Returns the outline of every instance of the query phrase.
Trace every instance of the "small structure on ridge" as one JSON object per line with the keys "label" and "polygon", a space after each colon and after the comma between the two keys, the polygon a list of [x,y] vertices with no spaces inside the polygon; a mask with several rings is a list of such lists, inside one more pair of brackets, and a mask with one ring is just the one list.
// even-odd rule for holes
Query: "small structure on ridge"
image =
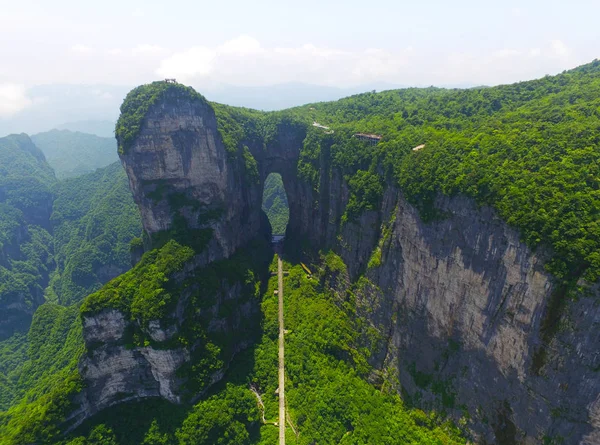
{"label": "small structure on ridge", "polygon": [[372,134],[361,133],[357,133],[353,136],[360,140],[365,141],[371,144],[371,145],[375,145],[381,140],[383,136],[382,135]]}

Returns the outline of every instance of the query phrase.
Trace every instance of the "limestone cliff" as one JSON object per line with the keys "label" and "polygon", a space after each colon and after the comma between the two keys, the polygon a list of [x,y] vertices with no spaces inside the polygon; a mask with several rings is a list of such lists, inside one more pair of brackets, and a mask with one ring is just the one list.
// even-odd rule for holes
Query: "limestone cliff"
{"label": "limestone cliff", "polygon": [[[469,199],[440,197],[436,205],[447,216],[442,220],[427,224],[422,223],[416,210],[396,191],[389,190],[382,207],[384,229],[377,245],[373,244],[374,255],[379,256],[365,272],[372,285],[360,289],[359,310],[386,339],[374,356],[378,368],[397,371],[402,392],[416,405],[448,411],[457,419],[464,416],[478,443],[542,443],[544,438],[584,444],[598,443],[600,436],[598,417],[600,385],[599,366],[600,335],[597,329],[600,318],[597,289],[569,304],[549,345],[540,333],[556,285],[543,268],[543,258],[531,252],[519,239],[518,233],[499,220],[490,208],[478,208]],[[367,249],[362,248],[360,240],[371,237],[373,227],[362,222],[346,228],[340,253],[349,262],[366,258]],[[543,361],[539,354],[542,349],[547,352]]]}
{"label": "limestone cliff", "polygon": [[[193,402],[222,377],[230,362],[237,353],[251,345],[259,325],[259,301],[256,294],[257,284],[267,272],[269,257],[263,243],[254,243],[250,250],[241,249],[229,259],[216,262],[208,266],[194,266],[193,261],[188,261],[182,270],[170,274],[163,286],[176,298],[161,317],[145,320],[136,315],[120,300],[98,304],[89,301],[99,301],[101,292],[92,295],[82,309],[83,334],[86,352],[79,361],[79,373],[85,383],[83,391],[78,394],[75,401],[77,408],[69,417],[67,429],[71,430],[96,413],[116,404],[159,397],[176,404]],[[120,278],[122,287],[117,284],[110,292],[122,298],[121,290],[133,285],[132,277],[148,264],[153,264],[145,257],[134,269]],[[240,276],[234,272],[237,268],[250,272]],[[149,278],[145,276],[140,279],[141,287]],[[166,261],[176,261],[167,256]]]}
{"label": "limestone cliff", "polygon": [[[270,172],[281,172],[290,205],[289,239],[305,240],[314,249],[334,249],[349,267],[347,275],[330,282],[341,298],[350,287],[357,296],[357,311],[380,333],[381,341],[371,346],[374,382],[390,376],[407,401],[415,405],[442,410],[470,430],[478,443],[545,443],[593,444],[600,442],[600,336],[597,286],[567,305],[560,317],[556,317],[553,297],[563,291],[544,270],[544,250],[534,253],[520,241],[519,234],[499,219],[491,208],[480,208],[464,197],[438,197],[435,205],[442,218],[425,224],[400,191],[388,186],[379,207],[346,221],[343,216],[351,192],[342,172],[332,166],[327,141],[323,141],[317,165],[318,188],[299,173],[298,164],[309,124],[280,120],[260,137],[240,137],[234,152],[225,146],[223,125],[210,103],[166,88],[165,95],[148,109],[135,140],[121,155],[137,203],[141,211],[148,247],[165,232],[176,231],[212,230],[210,238],[197,253],[187,273],[220,258],[230,257],[239,247],[266,230],[260,202],[263,181]],[[95,410],[131,397],[160,396],[176,402],[181,396],[175,370],[188,360],[189,350],[173,348],[157,352],[142,345],[129,350],[124,347],[127,324],[118,312],[106,311],[84,320],[85,336],[92,354],[81,361],[82,373],[92,393],[86,399]],[[257,164],[258,178],[245,174],[242,152]],[[151,325],[146,332],[154,339],[167,339],[174,334],[163,326],[153,332]],[[557,329],[549,329],[555,319],[561,319]],[[178,303],[177,318],[186,310]],[[210,326],[222,326],[217,319]]]}
{"label": "limestone cliff", "polygon": [[236,248],[252,239],[259,232],[260,216],[257,212],[249,212],[247,208],[260,202],[259,187],[247,187],[242,166],[237,160],[229,158],[217,128],[217,124],[214,112],[208,103],[199,98],[191,100],[177,89],[169,90],[161,102],[150,108],[145,117],[143,126],[131,147],[121,155],[121,160],[127,172],[134,198],[140,209],[144,230],[150,236],[176,228],[177,224],[183,224],[188,229],[211,229],[212,235],[205,262],[230,256]]}

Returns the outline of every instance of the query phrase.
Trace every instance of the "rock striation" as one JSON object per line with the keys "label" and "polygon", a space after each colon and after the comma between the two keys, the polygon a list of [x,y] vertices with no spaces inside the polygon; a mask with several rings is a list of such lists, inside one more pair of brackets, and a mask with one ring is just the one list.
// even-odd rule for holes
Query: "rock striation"
{"label": "rock striation", "polygon": [[144,230],[150,236],[175,228],[176,224],[183,224],[189,229],[211,228],[213,235],[210,247],[207,251],[206,262],[229,256],[239,247],[254,237],[260,229],[260,215],[256,212],[251,213],[247,208],[260,201],[259,187],[247,187],[240,163],[229,159],[217,127],[215,113],[208,103],[200,99],[192,100],[174,90],[162,101],[151,108],[146,115],[142,128],[133,145],[126,153],[119,155],[128,175],[134,199],[140,209]]}
{"label": "rock striation", "polygon": [[[110,308],[82,315],[83,331],[86,352],[79,361],[79,373],[85,383],[83,390],[76,396],[75,403],[76,408],[67,419],[66,427],[69,432],[98,412],[118,404],[138,401],[150,398],[161,398],[175,404],[188,403],[198,399],[212,385],[221,379],[234,356],[251,345],[258,325],[260,312],[257,298],[254,294],[255,283],[246,279],[245,283],[223,280],[217,275],[212,276],[220,280],[219,289],[209,290],[202,284],[203,280],[190,284],[192,279],[203,273],[202,267],[196,268],[190,265],[187,269],[171,278],[174,283],[188,283],[182,286],[176,307],[163,319],[150,321],[147,326],[127,316],[122,309]],[[201,333],[195,336],[189,332]]]}
{"label": "rock striation", "polygon": [[[534,254],[519,239],[518,233],[506,225],[488,208],[477,208],[471,199],[440,197],[435,205],[447,216],[442,220],[424,225],[415,209],[396,191],[389,191],[382,207],[382,217],[387,225],[387,235],[378,240],[381,257],[380,266],[368,268],[366,274],[373,285],[364,289],[359,300],[360,312],[376,326],[385,340],[373,356],[377,368],[396,371],[404,395],[418,406],[450,412],[457,421],[468,413],[470,417],[464,419],[478,443],[519,444],[536,444],[548,440],[562,440],[566,443],[593,444],[599,441],[598,407],[600,398],[600,346],[598,289],[588,289],[588,295],[568,304],[555,334],[548,343],[541,333],[550,302],[558,287],[543,269],[543,256]],[[363,224],[354,226],[344,238],[348,247],[340,250],[341,256],[352,262],[365,256],[358,241],[370,236],[371,228]]]}

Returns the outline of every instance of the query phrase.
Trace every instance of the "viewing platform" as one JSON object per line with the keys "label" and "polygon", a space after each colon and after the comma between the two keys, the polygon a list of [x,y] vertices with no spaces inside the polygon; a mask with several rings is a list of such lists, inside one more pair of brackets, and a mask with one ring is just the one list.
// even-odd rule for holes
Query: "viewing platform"
{"label": "viewing platform", "polygon": [[329,129],[331,128],[320,124],[315,121],[314,121],[312,125],[314,127],[320,128],[324,130],[326,134],[333,134],[334,132],[334,131]]}
{"label": "viewing platform", "polygon": [[357,133],[353,136],[360,140],[365,141],[371,144],[371,145],[375,145],[380,142],[380,141],[383,137],[382,135],[372,134],[361,133]]}

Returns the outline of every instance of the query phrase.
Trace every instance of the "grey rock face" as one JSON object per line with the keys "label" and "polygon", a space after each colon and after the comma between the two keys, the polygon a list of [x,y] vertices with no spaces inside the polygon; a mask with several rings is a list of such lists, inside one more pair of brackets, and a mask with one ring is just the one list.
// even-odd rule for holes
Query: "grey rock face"
{"label": "grey rock face", "polygon": [[[194,355],[207,339],[184,346],[175,346],[168,343],[181,334],[191,299],[205,297],[199,285],[187,286],[168,321],[160,320],[151,321],[145,329],[137,321],[129,319],[118,309],[107,309],[93,315],[83,317],[83,333],[87,351],[79,361],[79,372],[85,383],[85,387],[75,401],[78,407],[68,418],[68,429],[72,430],[99,411],[121,403],[159,397],[176,404],[196,399],[200,394],[189,393],[186,386],[190,374],[180,372],[184,366],[194,363]],[[213,334],[230,336],[232,350],[226,355],[220,357],[224,362],[222,367],[212,372],[203,391],[219,381],[235,355],[249,346],[251,339],[244,324],[259,320],[258,300],[254,298],[248,299],[241,284],[235,282],[230,284],[223,284],[217,295],[207,294],[212,304],[203,306],[204,317],[197,323],[206,331],[208,339]],[[132,332],[142,332],[145,338],[152,339],[143,345],[135,344]],[[174,278],[182,282],[190,278],[198,269],[191,268]],[[223,305],[236,308],[225,313],[222,309]]]}
{"label": "grey rock face", "polygon": [[[147,115],[140,133],[130,151],[120,157],[128,175],[134,199],[140,209],[144,229],[151,236],[158,232],[172,229],[177,222],[176,217],[182,218],[190,229],[213,228],[213,240],[207,252],[209,261],[230,256],[236,248],[253,238],[260,230],[260,213],[248,211],[248,207],[256,202],[260,203],[261,194],[258,186],[248,188],[238,166],[229,159],[218,131],[214,112],[209,105],[201,101],[171,100],[154,105]],[[202,218],[207,214],[212,214],[212,218]]]}
{"label": "grey rock face", "polygon": [[[519,239],[518,233],[499,220],[490,208],[478,208],[469,199],[440,197],[435,205],[447,215],[446,219],[428,224],[422,223],[416,210],[398,194],[388,190],[382,206],[383,223],[389,222],[390,234],[379,241],[382,265],[367,270],[366,275],[374,285],[365,289],[359,301],[359,311],[377,327],[385,340],[384,345],[374,352],[375,367],[396,369],[403,392],[418,406],[447,411],[458,421],[467,411],[470,416],[467,425],[478,442],[505,444],[536,444],[551,438],[570,444],[599,444],[600,345],[598,290],[593,290],[590,297],[568,304],[558,333],[547,347],[547,355],[544,364],[536,363],[536,353],[543,345],[540,333],[540,326],[554,288],[551,277],[544,272],[542,259],[530,251]],[[343,258],[363,264],[349,269],[364,267],[366,254],[365,240],[372,240],[370,218],[367,213],[360,222],[345,230],[339,251]],[[371,241],[371,249],[376,248],[376,241]]]}
{"label": "grey rock face", "polygon": [[[161,397],[178,404],[181,400],[177,390],[180,382],[176,375],[177,369],[190,358],[189,351],[183,348],[173,349],[155,349],[151,347],[133,347],[127,345],[127,332],[131,324],[120,311],[114,309],[101,312],[92,317],[83,318],[84,336],[88,352],[80,361],[79,370],[86,383],[85,391],[79,395],[78,403],[81,408],[72,415],[73,428],[91,415],[115,404],[152,397]],[[166,338],[169,334],[163,331],[159,337]],[[155,327],[153,331],[155,336],[159,330]]]}
{"label": "grey rock face", "polygon": [[176,95],[153,105],[147,114],[138,137],[127,153],[120,156],[128,176],[134,199],[140,209],[144,229],[151,237],[156,233],[174,228],[179,218],[191,229],[212,228],[213,236],[208,248],[203,253],[205,263],[230,256],[236,249],[267,230],[261,206],[264,181],[271,172],[282,173],[290,207],[289,233],[299,237],[310,237],[315,242],[320,242],[325,213],[323,205],[314,205],[318,200],[310,186],[297,177],[297,162],[307,130],[306,126],[295,124],[279,124],[271,140],[262,142],[254,140],[242,141],[257,162],[259,178],[247,178],[241,159],[235,159],[226,150],[219,132],[214,111],[210,105],[200,100],[178,99]]}

